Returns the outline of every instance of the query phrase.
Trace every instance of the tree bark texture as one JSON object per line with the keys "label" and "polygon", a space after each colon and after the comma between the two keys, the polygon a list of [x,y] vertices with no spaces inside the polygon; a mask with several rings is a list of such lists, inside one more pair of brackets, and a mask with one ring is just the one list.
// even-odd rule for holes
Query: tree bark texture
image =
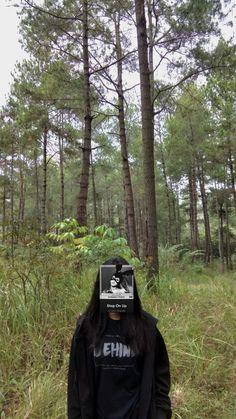
{"label": "tree bark texture", "polygon": [[80,225],[86,225],[87,221],[87,204],[89,181],[90,156],[91,150],[91,126],[92,122],[91,111],[90,88],[89,56],[88,45],[88,4],[87,0],[83,0],[83,61],[84,83],[84,134],[82,154],[82,166],[80,178],[80,188],[78,200],[78,205],[77,220]]}
{"label": "tree bark texture", "polygon": [[153,275],[158,274],[159,269],[158,256],[157,216],[156,211],[155,179],[154,162],[154,116],[153,105],[151,97],[151,91],[148,60],[148,51],[146,25],[145,11],[144,6],[144,0],[135,0],[136,23],[137,31],[138,52],[140,73],[141,95],[142,134],[143,150],[144,187],[145,193],[145,201],[148,217],[148,253],[147,262],[149,275],[150,279]]}
{"label": "tree bark texture", "polygon": [[123,80],[122,55],[122,51],[120,37],[120,17],[118,12],[115,18],[116,47],[117,65],[118,81],[117,85],[118,101],[118,108],[119,112],[118,116],[119,124],[119,134],[122,158],[123,180],[125,200],[126,211],[127,215],[128,237],[128,241],[131,248],[138,257],[138,253],[139,255],[137,240],[136,228],[135,215],[133,193],[129,163],[128,157],[127,144],[125,122],[124,103]]}

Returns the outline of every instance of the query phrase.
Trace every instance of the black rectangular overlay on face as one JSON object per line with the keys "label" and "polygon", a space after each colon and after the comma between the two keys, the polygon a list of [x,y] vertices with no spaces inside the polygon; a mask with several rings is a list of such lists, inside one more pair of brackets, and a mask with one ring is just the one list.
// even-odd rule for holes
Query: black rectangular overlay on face
{"label": "black rectangular overlay on face", "polygon": [[100,265],[100,308],[102,312],[116,311],[121,312],[132,312],[133,310],[134,288],[133,267],[129,265],[122,265],[121,269],[115,265]]}

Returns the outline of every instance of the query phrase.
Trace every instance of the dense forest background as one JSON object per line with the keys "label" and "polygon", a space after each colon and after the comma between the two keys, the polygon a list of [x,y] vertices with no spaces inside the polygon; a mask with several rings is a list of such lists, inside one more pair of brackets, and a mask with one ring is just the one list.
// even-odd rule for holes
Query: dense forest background
{"label": "dense forest background", "polygon": [[[222,265],[232,270],[235,250],[236,195],[235,182],[235,38],[226,42],[219,30],[226,22],[230,31],[232,24],[223,14],[220,1],[176,2],[146,1],[146,21],[143,27],[141,2],[136,2],[136,21],[134,2],[57,2],[31,3],[27,1],[22,3],[19,13],[23,46],[29,54],[29,58],[17,66],[8,101],[1,111],[1,219],[2,243],[16,245],[22,241],[26,243],[35,235],[43,236],[55,222],[72,217],[91,231],[95,226],[106,224],[126,238],[134,252],[149,260],[156,273],[158,269],[158,256],[153,248],[183,244],[193,252],[201,250],[207,263],[214,258],[220,258]],[[145,45],[140,44],[136,28],[144,33]],[[139,89],[139,68],[141,77],[141,89]]]}
{"label": "dense forest background", "polygon": [[[70,336],[78,313],[82,311],[89,298],[89,292],[98,264],[113,254],[122,254],[136,267],[140,290],[147,309],[162,318],[173,370],[173,399],[176,419],[232,419],[235,412],[232,393],[233,333],[233,286],[236,261],[236,190],[235,183],[236,147],[236,41],[233,30],[235,23],[230,20],[235,2],[215,0],[138,0],[132,1],[94,0],[22,0],[14,5],[18,7],[22,46],[29,57],[16,66],[9,96],[1,111],[0,127],[1,259],[1,303],[3,339],[3,391],[0,398],[3,403],[1,418],[65,418],[65,386]],[[199,313],[202,323],[193,317],[195,308]],[[9,342],[14,349],[14,357],[9,350]]]}

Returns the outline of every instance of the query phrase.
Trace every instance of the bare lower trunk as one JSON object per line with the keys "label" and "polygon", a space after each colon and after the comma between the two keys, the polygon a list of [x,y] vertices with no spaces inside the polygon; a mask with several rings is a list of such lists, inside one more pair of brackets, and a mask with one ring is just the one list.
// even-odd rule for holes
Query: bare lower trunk
{"label": "bare lower trunk", "polygon": [[80,178],[80,188],[78,200],[78,208],[77,219],[80,225],[86,225],[87,221],[87,202],[89,182],[90,152],[91,154],[91,127],[92,119],[91,115],[90,92],[90,80],[89,65],[88,42],[88,4],[87,0],[83,0],[83,60],[84,82],[84,107],[85,105],[84,114],[84,136],[82,154],[82,168]]}
{"label": "bare lower trunk", "polygon": [[144,5],[144,0],[135,0],[136,23],[137,31],[138,52],[140,73],[141,93],[142,134],[143,150],[143,159],[144,181],[145,199],[146,209],[148,217],[148,253],[147,257],[148,273],[150,278],[159,272],[158,253],[157,219],[156,208],[155,180],[154,159],[154,113],[151,95],[151,90],[149,74],[148,53],[145,12]]}

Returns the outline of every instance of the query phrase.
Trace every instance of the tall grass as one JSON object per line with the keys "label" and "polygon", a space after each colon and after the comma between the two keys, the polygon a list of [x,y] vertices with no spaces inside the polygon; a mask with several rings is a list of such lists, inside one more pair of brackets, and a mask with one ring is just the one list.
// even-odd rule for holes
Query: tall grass
{"label": "tall grass", "polygon": [[[84,309],[90,297],[97,267],[92,266],[79,273],[68,263],[54,255],[39,253],[28,258],[16,260],[13,268],[6,260],[0,259],[0,320],[1,334],[0,357],[1,367],[0,386],[1,418],[24,419],[66,418],[66,387],[69,347],[77,317]],[[141,269],[136,276],[144,308],[158,318],[158,325],[166,341],[171,362],[173,414],[176,419],[231,419],[235,417],[235,312],[235,281],[232,275],[222,275],[209,269],[188,263],[179,265],[179,258],[174,263],[166,257],[167,264],[160,275],[158,295],[147,289],[145,275]]]}

